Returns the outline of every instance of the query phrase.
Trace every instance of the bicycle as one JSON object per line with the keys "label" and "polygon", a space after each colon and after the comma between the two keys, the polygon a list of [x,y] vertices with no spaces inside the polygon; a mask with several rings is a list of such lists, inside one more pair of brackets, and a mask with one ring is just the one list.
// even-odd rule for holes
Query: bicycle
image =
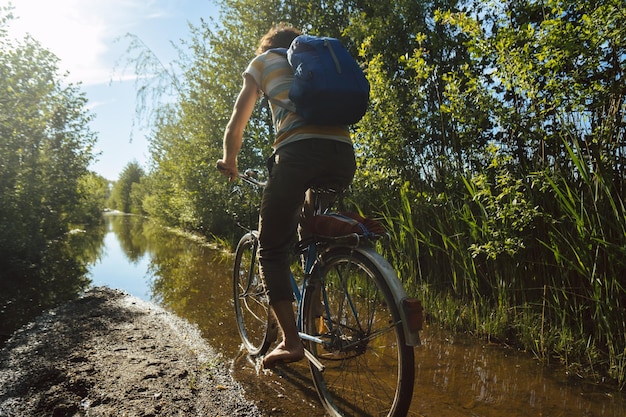
{"label": "bicycle", "polygon": [[[337,237],[314,237],[298,242],[295,252],[303,262],[302,282],[298,282],[292,272],[291,278],[297,311],[297,323],[315,388],[324,407],[330,416],[406,416],[414,393],[414,347],[420,343],[419,334],[421,327],[421,306],[417,300],[408,297],[393,268],[374,248],[373,242],[381,237],[355,233]],[[258,272],[258,232],[249,229],[240,240],[236,248],[233,275],[234,303],[238,329],[245,348],[251,357],[259,357],[265,354],[277,337],[278,326],[270,310],[264,283]],[[238,175],[245,182],[261,189],[265,184],[251,171]],[[318,196],[324,193],[338,193],[335,187],[319,185],[314,189]]]}

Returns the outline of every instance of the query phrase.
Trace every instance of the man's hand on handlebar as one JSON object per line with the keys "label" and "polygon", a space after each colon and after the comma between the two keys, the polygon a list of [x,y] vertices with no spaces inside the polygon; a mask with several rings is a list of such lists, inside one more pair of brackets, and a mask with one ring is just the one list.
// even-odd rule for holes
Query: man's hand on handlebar
{"label": "man's hand on handlebar", "polygon": [[236,164],[237,163],[228,165],[223,159],[217,161],[216,166],[216,167],[221,174],[229,178],[230,182],[231,181],[235,180],[238,176],[238,170]]}

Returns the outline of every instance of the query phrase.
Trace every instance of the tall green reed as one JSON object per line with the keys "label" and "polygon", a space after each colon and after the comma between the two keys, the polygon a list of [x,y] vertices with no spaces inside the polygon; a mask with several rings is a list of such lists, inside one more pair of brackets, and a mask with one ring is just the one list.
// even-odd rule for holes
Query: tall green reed
{"label": "tall green reed", "polygon": [[507,158],[492,150],[493,161],[483,172],[462,177],[459,182],[464,186],[439,195],[413,191],[407,183],[401,190],[401,205],[385,207],[383,214],[391,234],[391,245],[387,253],[411,292],[423,298],[428,317],[444,326],[519,345],[546,360],[556,358],[575,371],[593,373],[614,379],[622,387],[626,382],[626,291],[626,220],[623,200],[611,183],[585,163],[581,149],[565,146],[572,166],[567,176],[546,169],[525,178],[517,178]]}
{"label": "tall green reed", "polygon": [[580,348],[579,356],[594,357],[598,356],[603,368],[622,385],[626,382],[626,369],[623,364],[626,350],[626,212],[623,199],[612,182],[600,170],[586,162],[591,160],[575,139],[571,145],[564,141],[564,146],[571,161],[576,175],[569,178],[545,172],[537,173],[534,180],[544,185],[546,191],[556,204],[555,219],[547,234],[539,241],[551,254],[560,274],[559,279],[552,279],[553,291],[559,294],[555,299],[555,309],[561,312],[563,321],[571,325],[578,324],[578,330],[574,344],[585,342]]}

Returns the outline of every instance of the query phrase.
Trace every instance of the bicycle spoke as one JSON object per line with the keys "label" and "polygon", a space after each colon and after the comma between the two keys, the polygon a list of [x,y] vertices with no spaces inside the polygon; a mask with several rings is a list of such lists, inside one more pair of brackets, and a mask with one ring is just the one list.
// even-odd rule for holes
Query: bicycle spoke
{"label": "bicycle spoke", "polygon": [[271,324],[271,317],[269,311],[269,303],[262,280],[259,274],[256,259],[257,242],[255,234],[249,233],[242,238],[237,247],[235,258],[235,266],[233,274],[234,303],[238,329],[244,345],[250,355],[255,356],[265,353],[276,336],[276,329]]}
{"label": "bicycle spoke", "polygon": [[306,330],[316,334],[323,344],[308,343],[309,348],[325,367],[324,373],[311,370],[320,397],[330,415],[387,416],[401,415],[408,410],[413,384],[413,351],[404,342],[399,312],[381,273],[371,262],[350,251],[339,252],[336,256],[328,256],[322,272],[321,293],[306,299],[305,303],[317,303],[323,299],[325,313],[323,319],[313,319],[305,314]]}
{"label": "bicycle spoke", "polygon": [[250,299],[250,298],[246,296],[247,297],[241,297],[241,299],[244,304],[246,309],[253,317],[255,319],[261,323],[267,319],[267,314],[263,314],[263,316],[262,317],[258,315],[255,311],[256,309],[251,308],[249,305],[249,301],[252,301],[266,313],[268,313],[267,312],[258,300],[254,299]]}

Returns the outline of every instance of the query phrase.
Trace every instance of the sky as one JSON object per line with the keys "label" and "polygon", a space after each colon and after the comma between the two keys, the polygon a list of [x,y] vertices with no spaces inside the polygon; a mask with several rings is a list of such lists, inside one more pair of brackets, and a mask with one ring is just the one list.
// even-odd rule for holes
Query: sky
{"label": "sky", "polygon": [[[180,40],[188,37],[190,24],[198,26],[201,18],[217,17],[216,7],[211,0],[12,0],[14,18],[10,25],[10,36],[21,40],[25,34],[29,34],[60,59],[59,66],[61,73],[69,72],[67,81],[80,84],[89,101],[88,107],[96,117],[89,127],[97,136],[96,152],[101,153],[90,169],[110,180],[117,180],[121,172],[128,163],[136,161],[146,169],[149,156],[147,140],[135,115],[136,95],[132,69],[124,70],[124,58],[129,42],[125,35],[129,33],[139,37],[166,66],[177,58],[177,53],[172,44],[180,45]],[[2,6],[9,4],[9,0],[0,0]]]}

